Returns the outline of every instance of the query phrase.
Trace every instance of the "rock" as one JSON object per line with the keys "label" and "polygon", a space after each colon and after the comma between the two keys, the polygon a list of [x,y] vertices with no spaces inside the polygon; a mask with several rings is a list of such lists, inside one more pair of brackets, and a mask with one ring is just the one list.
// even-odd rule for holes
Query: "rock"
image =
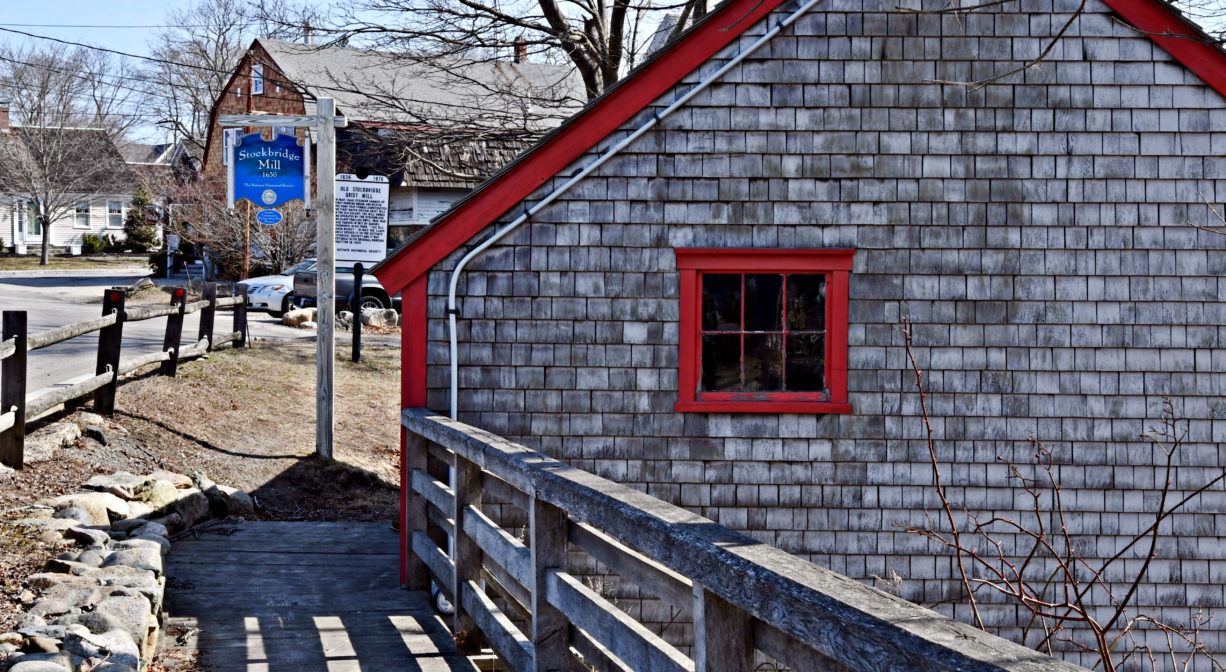
{"label": "rock", "polygon": [[130,532],[134,536],[157,536],[165,538],[169,538],[170,534],[169,530],[162,524],[154,521],[150,521]]}
{"label": "rock", "polygon": [[166,554],[170,552],[170,542],[169,538],[157,535],[145,535],[145,532],[140,535],[136,535],[129,538],[125,542],[135,541],[152,543],[156,543],[161,549],[162,556],[166,558]]}
{"label": "rock", "polygon": [[154,288],[156,286],[151,279],[147,277],[136,280],[130,287],[129,290],[133,293],[141,290]]}
{"label": "rock", "polygon": [[173,483],[177,488],[182,489],[193,487],[192,479],[185,475],[164,470],[156,470],[147,476],[148,479],[163,480]]}
{"label": "rock", "polygon": [[[93,608],[103,597],[98,587],[66,584],[59,584],[44,591],[42,600],[61,601],[67,603],[74,609],[82,609],[87,610]],[[31,608],[31,613],[39,613],[35,608]],[[39,615],[53,615],[49,613]],[[57,613],[68,613],[67,611]]]}
{"label": "rock", "polygon": [[91,518],[91,525],[109,525],[112,520],[129,518],[130,508],[126,501],[110,493],[98,492],[89,492],[58,497],[48,501],[57,511],[65,508],[76,507],[87,511]]}
{"label": "rock", "polygon": [[19,632],[27,628],[47,627],[47,621],[40,616],[38,616],[33,614],[25,613],[19,617],[17,624]]}
{"label": "rock", "polygon": [[173,506],[174,511],[181,517],[184,528],[190,528],[199,522],[208,518],[209,514],[209,501],[207,495],[195,488],[183,491]]}
{"label": "rock", "polygon": [[54,559],[47,562],[47,568],[52,571],[69,575],[84,576],[90,575],[96,568],[88,564],[77,562]]}
{"label": "rock", "polygon": [[52,518],[57,519],[74,520],[86,525],[91,524],[91,515],[86,511],[78,507],[68,507],[54,512]]}
{"label": "rock", "polygon": [[316,312],[316,308],[307,308],[305,309],[296,309],[288,311],[282,318],[282,323],[287,326],[294,327],[301,327],[304,323],[311,322],[315,322]]}
{"label": "rock", "polygon": [[74,423],[62,421],[52,424],[25,438],[24,461],[30,463],[47,461],[53,458],[58,450],[75,442],[81,435],[81,429]]}
{"label": "rock", "polygon": [[138,669],[127,665],[123,665],[116,663],[108,662],[104,662],[90,669],[90,672],[138,672]]}
{"label": "rock", "polygon": [[39,599],[29,608],[28,613],[39,616],[54,616],[68,613],[72,611],[74,607],[67,600],[45,599]]}
{"label": "rock", "polygon": [[100,585],[98,580],[93,577],[61,573],[39,573],[28,576],[25,583],[37,590],[46,590],[56,585],[64,584],[78,586],[96,586]]}
{"label": "rock", "polygon": [[133,489],[133,500],[144,502],[156,510],[163,510],[177,500],[179,496],[178,490],[172,482],[158,479],[147,479]]}
{"label": "rock", "polygon": [[155,512],[153,507],[144,502],[134,501],[129,501],[129,519],[146,519]]}
{"label": "rock", "polygon": [[228,502],[228,515],[249,515],[254,513],[254,502],[250,496],[246,492],[227,486],[218,486],[221,491],[226,495]]}
{"label": "rock", "polygon": [[92,439],[100,444],[104,446],[109,444],[109,439],[107,434],[101,425],[86,425],[82,428],[82,435],[87,438]]}
{"label": "rock", "polygon": [[90,632],[98,634],[116,630],[123,630],[126,626],[116,617],[108,613],[94,611],[80,614],[72,614],[59,617],[55,622],[58,625],[70,625],[75,624],[85,626]]}
{"label": "rock", "polygon": [[0,635],[0,644],[19,644],[24,640],[24,636],[17,632],[6,632],[1,634]]}
{"label": "rock", "polygon": [[[111,532],[129,533],[145,525],[148,521],[142,518],[129,518],[112,523],[111,528]],[[131,507],[132,502],[128,503]]]}
{"label": "rock", "polygon": [[161,517],[152,519],[153,522],[157,522],[169,530],[172,534],[183,531],[184,527],[184,522],[182,517],[177,513],[171,513]]}
{"label": "rock", "polygon": [[307,321],[303,322],[299,325],[299,328],[306,329],[318,329],[318,324],[313,321]]}
{"label": "rock", "polygon": [[82,553],[77,560],[78,563],[94,567],[101,567],[106,559],[112,552],[102,549],[91,549]]}
{"label": "rock", "polygon": [[87,425],[109,426],[107,419],[100,415],[95,413],[84,411],[79,411],[70,419],[80,425]]}
{"label": "rock", "polygon": [[57,653],[60,649],[60,644],[59,640],[49,638],[40,636],[33,636],[26,639],[24,648],[27,652],[36,653]]}
{"label": "rock", "polygon": [[82,522],[71,519],[43,518],[24,518],[19,520],[10,521],[10,524],[25,527],[59,531],[61,532],[71,528],[79,526]]}
{"label": "rock", "polygon": [[55,559],[60,560],[74,562],[79,561],[80,553],[76,552],[68,551],[58,555]]}
{"label": "rock", "polygon": [[398,325],[398,315],[395,310],[389,309],[364,309],[361,315],[361,321],[364,326],[385,327],[394,327]]}
{"label": "rock", "polygon": [[107,532],[99,530],[82,527],[72,527],[64,532],[65,538],[76,541],[83,545],[96,548],[103,547],[112,540],[110,536]]}
{"label": "rock", "polygon": [[140,653],[136,644],[125,630],[114,630],[103,634],[88,633],[83,635],[71,633],[64,639],[64,650],[80,657],[104,659],[111,663],[139,667],[140,661]]}
{"label": "rock", "polygon": [[163,569],[161,547],[152,548],[127,548],[113,552],[103,563],[104,568],[120,565],[148,570],[160,575]]}
{"label": "rock", "polygon": [[152,656],[153,651],[145,651],[151,629],[156,627],[151,604],[146,598],[140,595],[121,597],[111,597],[100,602],[96,608],[95,613],[107,616],[121,624],[117,629],[127,633],[138,646],[142,653]]}
{"label": "rock", "polygon": [[[9,672],[70,672],[69,667],[50,660],[27,660],[33,656],[24,656],[15,664],[9,668]],[[71,666],[71,658],[67,656],[63,656],[69,664]]]}
{"label": "rock", "polygon": [[131,500],[133,490],[147,479],[144,477],[135,475],[125,471],[120,471],[110,475],[97,475],[87,480],[83,487],[90,490],[105,492],[109,492],[126,500]]}
{"label": "rock", "polygon": [[23,604],[27,604],[32,603],[36,598],[38,596],[29,590],[23,590],[18,596],[18,600]]}

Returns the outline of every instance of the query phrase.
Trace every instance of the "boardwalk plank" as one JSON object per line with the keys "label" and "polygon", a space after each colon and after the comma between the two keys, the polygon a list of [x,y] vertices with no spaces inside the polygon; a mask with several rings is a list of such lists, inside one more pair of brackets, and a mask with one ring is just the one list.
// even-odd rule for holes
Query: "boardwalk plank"
{"label": "boardwalk plank", "polygon": [[472,663],[456,653],[450,634],[431,609],[425,593],[402,591],[398,584],[397,535],[385,525],[376,523],[244,522],[228,533],[206,534],[177,542],[167,562],[169,582],[163,652],[201,651],[203,667],[211,672],[254,672],[282,670],[309,672],[354,672],[474,670]]}

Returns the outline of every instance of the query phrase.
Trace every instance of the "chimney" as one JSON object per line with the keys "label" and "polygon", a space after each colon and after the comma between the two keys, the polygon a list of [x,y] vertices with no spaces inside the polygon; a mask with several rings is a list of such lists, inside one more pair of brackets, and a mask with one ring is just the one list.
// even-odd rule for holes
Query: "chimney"
{"label": "chimney", "polygon": [[516,39],[514,43],[515,53],[513,63],[526,63],[528,58],[527,45],[524,39],[522,37]]}
{"label": "chimney", "polygon": [[312,44],[313,35],[312,34],[312,28],[309,18],[303,22],[303,43],[308,46]]}
{"label": "chimney", "polygon": [[10,128],[10,112],[9,103],[6,101],[0,101],[0,132],[8,132]]}

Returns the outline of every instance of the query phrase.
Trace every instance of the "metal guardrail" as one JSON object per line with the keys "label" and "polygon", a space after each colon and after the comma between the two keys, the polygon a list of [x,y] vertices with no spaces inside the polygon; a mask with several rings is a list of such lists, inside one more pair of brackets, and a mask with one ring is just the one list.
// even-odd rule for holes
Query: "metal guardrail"
{"label": "metal guardrail", "polygon": [[[92,396],[96,413],[112,414],[119,377],[154,364],[160,365],[160,375],[175,376],[179,361],[200,356],[229,343],[239,348],[247,343],[246,289],[238,296],[217,298],[215,283],[207,283],[202,300],[186,303],[186,289],[174,287],[169,305],[125,307],[125,293],[117,289],[105,290],[102,317],[27,335],[27,313],[23,311],[4,311],[0,323],[0,464],[14,468],[23,467],[26,420],[67,402]],[[97,367],[92,377],[47,388],[31,394],[26,393],[28,353],[94,332],[99,332]],[[168,318],[162,350],[121,360],[123,324],[164,317]],[[181,345],[183,317],[191,312],[201,312],[200,325],[196,341],[186,346]],[[233,330],[214,335],[214,316],[218,309],[233,309]]]}
{"label": "metal guardrail", "polygon": [[[407,579],[409,589],[427,589],[433,579],[457,607],[452,631],[471,648],[488,644],[512,671],[572,669],[580,658],[584,669],[673,671],[750,670],[762,654],[795,670],[1065,672],[1083,669],[994,636],[815,565],[676,506],[570,466],[495,435],[421,409],[404,410],[401,423],[409,435],[404,529],[409,552]],[[693,655],[684,654],[568,571],[568,554],[579,550],[624,581],[682,611],[694,627]],[[527,530],[504,530],[482,510],[483,500],[526,513]],[[446,482],[449,465],[454,475],[450,486]]]}

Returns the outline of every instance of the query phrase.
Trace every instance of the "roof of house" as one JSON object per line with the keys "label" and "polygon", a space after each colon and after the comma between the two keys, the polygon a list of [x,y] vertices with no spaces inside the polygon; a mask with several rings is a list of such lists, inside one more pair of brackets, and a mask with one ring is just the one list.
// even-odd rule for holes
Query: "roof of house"
{"label": "roof of house", "polygon": [[338,131],[338,163],[348,170],[363,167],[372,173],[386,175],[393,185],[405,184],[421,188],[472,188],[513,160],[533,143],[524,134],[496,132],[475,133],[470,129],[460,133],[445,129],[416,129],[408,130],[353,125]]}
{"label": "roof of house", "polygon": [[[450,60],[443,69],[433,62],[423,62],[384,52],[337,47],[315,46],[261,38],[256,41],[272,58],[283,74],[312,98],[326,96],[334,98],[339,112],[354,120],[420,124],[451,123],[457,119],[476,120],[508,115],[520,118],[524,116],[521,106],[525,95],[544,102],[533,104],[533,114],[556,120],[545,127],[551,127],[578,109],[584,96],[582,83],[573,68],[539,63],[513,63],[493,61]],[[307,114],[313,113],[313,101],[307,100]]]}
{"label": "roof of house", "polygon": [[[401,291],[585,153],[723,48],[782,4],[785,0],[726,0],[701,21],[632,72],[620,82],[463,199],[372,269],[389,293]],[[1104,0],[1105,4],[1221,94],[1226,95],[1226,53],[1207,37],[1201,29],[1164,0]]]}
{"label": "roof of house", "polygon": [[56,188],[72,193],[126,192],[132,188],[133,176],[122,156],[105,130],[86,128],[57,128],[22,126],[14,126],[2,137],[20,143],[12,146],[22,153],[19,157],[8,153],[0,153],[0,184],[8,183],[12,186],[21,180],[7,180],[8,170],[21,170],[20,161],[27,160],[50,164],[47,174],[64,176],[63,183]]}

